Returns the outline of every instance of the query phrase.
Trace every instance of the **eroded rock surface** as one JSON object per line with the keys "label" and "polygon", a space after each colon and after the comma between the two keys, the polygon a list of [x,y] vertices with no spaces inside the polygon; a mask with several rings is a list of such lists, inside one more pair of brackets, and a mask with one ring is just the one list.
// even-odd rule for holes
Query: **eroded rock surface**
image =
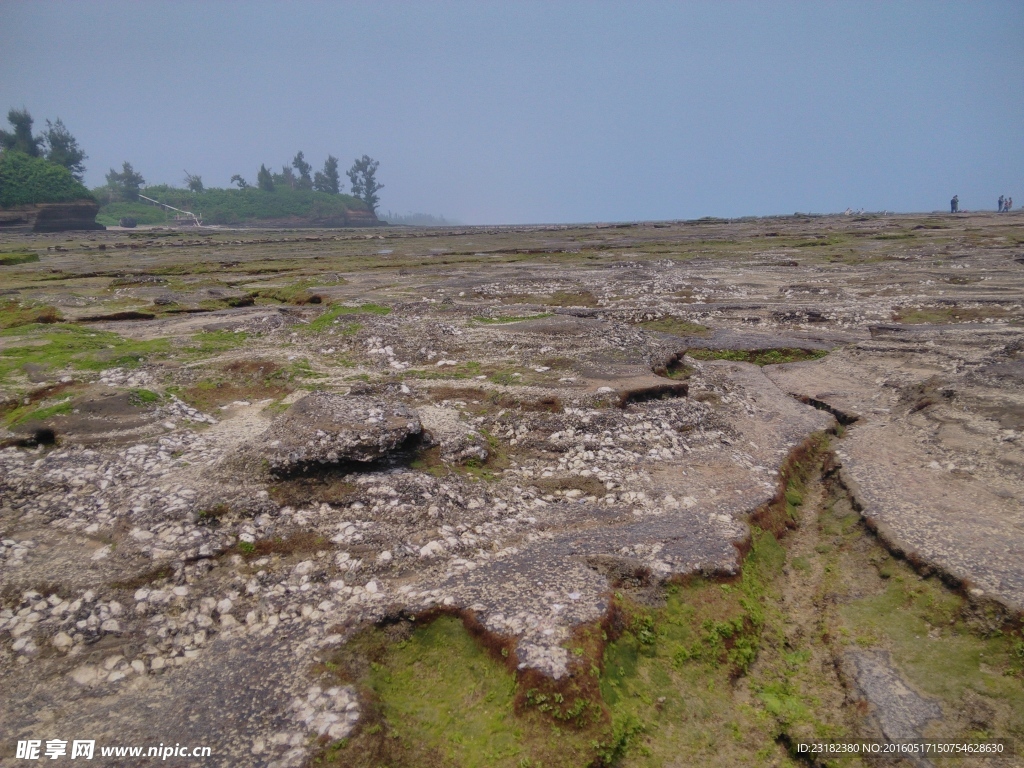
{"label": "eroded rock surface", "polygon": [[418,417],[408,408],[401,404],[364,397],[323,392],[314,392],[298,401],[264,433],[256,439],[256,450],[269,464],[271,471],[277,474],[288,474],[314,465],[336,464],[350,462],[370,462],[384,457],[410,438],[420,434],[422,428]]}
{"label": "eroded rock surface", "polygon": [[[845,217],[648,226],[356,233],[309,238],[294,233],[139,239],[107,232],[72,248],[41,238],[42,263],[22,265],[13,284],[20,301],[49,302],[71,320],[133,310],[120,320],[89,322],[80,351],[44,327],[0,335],[2,359],[28,362],[0,370],[10,428],[0,439],[18,440],[21,415],[36,407],[57,434],[56,447],[0,449],[0,675],[5,683],[0,728],[14,738],[85,733],[110,742],[157,743],[169,732],[214,748],[214,765],[301,765],[316,739],[339,740],[357,724],[362,705],[353,690],[326,681],[316,666],[369,621],[439,610],[461,612],[510,642],[517,666],[558,679],[574,671],[567,641],[580,625],[601,620],[613,590],[701,573],[736,574],[751,515],[776,496],[786,458],[816,432],[846,423],[837,451],[856,503],[894,546],[1013,610],[1024,597],[1020,369],[1024,288],[1009,219],[977,216],[969,233],[933,218]],[[221,288],[175,278],[174,293],[150,274],[213,258],[223,259]],[[323,303],[268,303],[297,276],[279,263],[293,258]],[[824,359],[760,367],[742,361],[748,350],[789,350]],[[172,340],[121,362],[117,340]],[[50,343],[64,357],[37,356]]]}

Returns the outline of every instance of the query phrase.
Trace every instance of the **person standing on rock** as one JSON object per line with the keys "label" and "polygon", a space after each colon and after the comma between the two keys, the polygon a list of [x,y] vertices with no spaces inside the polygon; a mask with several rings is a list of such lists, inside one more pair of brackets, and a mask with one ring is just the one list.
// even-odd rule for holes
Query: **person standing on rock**
{"label": "person standing on rock", "polygon": [[951,200],[951,213],[958,213],[958,203],[959,205],[958,195],[954,195],[954,196]]}
{"label": "person standing on rock", "polygon": [[1003,212],[1004,208],[1004,196],[1000,195],[998,199],[998,206],[997,211],[999,212]]}

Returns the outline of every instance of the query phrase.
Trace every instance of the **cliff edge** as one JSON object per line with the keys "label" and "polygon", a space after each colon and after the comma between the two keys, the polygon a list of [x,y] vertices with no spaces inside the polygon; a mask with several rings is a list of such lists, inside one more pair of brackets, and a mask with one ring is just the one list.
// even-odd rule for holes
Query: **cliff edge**
{"label": "cliff edge", "polygon": [[80,230],[105,230],[104,226],[95,221],[99,208],[98,203],[90,198],[67,202],[39,203],[0,209],[0,231],[15,232],[54,232]]}

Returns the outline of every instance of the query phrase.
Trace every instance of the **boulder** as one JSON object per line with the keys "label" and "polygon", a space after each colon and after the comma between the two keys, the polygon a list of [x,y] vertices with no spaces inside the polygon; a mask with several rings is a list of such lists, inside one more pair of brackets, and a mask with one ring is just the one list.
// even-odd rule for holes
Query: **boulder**
{"label": "boulder", "polygon": [[408,439],[421,433],[422,427],[418,416],[404,405],[366,396],[315,392],[294,403],[257,441],[256,449],[274,474],[285,474],[302,470],[314,464],[338,464],[350,462],[369,462],[382,458],[401,446]]}
{"label": "boulder", "polygon": [[483,463],[489,458],[488,442],[480,433],[461,421],[459,412],[452,408],[429,405],[419,410],[422,422],[431,442],[439,445],[441,458],[446,463],[462,464],[473,460]]}

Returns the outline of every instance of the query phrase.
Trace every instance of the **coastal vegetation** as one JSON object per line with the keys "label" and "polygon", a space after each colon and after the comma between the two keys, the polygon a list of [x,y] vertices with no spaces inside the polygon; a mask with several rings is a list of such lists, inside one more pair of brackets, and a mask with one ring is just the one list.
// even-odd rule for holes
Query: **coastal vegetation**
{"label": "coastal vegetation", "polygon": [[41,157],[33,157],[18,150],[6,150],[0,156],[0,208],[39,203],[56,203],[91,198],[90,192],[76,180],[68,169]]}
{"label": "coastal vegetation", "polygon": [[118,225],[123,220],[132,220],[134,224],[157,225],[173,220],[174,214],[168,209],[144,200],[149,197],[164,205],[201,214],[204,223],[230,225],[262,221],[299,220],[318,223],[347,221],[349,212],[375,213],[382,185],[376,179],[379,162],[366,155],[357,158],[346,173],[352,184],[352,194],[343,193],[338,158],[329,154],[321,170],[314,170],[301,151],[276,174],[262,163],[253,186],[239,174],[232,176],[230,189],[205,187],[201,175],[185,171],[185,188],[146,184],[145,176],[125,160],[119,170],[111,168],[105,178],[105,184],[90,191],[82,184],[87,156],[61,120],[46,121],[46,130],[39,134],[33,132],[33,118],[26,109],[11,109],[8,114],[9,130],[0,129],[0,207],[94,199],[102,206],[96,221],[107,226]]}
{"label": "coastal vegetation", "polygon": [[[360,200],[349,195],[280,187],[271,192],[253,187],[238,189],[208,188],[201,192],[161,185],[145,187],[144,194],[167,205],[202,214],[203,223],[233,225],[255,220],[302,218],[325,220],[345,216],[346,211],[366,211],[366,205]],[[97,221],[107,225],[116,225],[122,217],[133,217],[138,224],[159,224],[173,220],[173,213],[146,201],[116,200],[107,195],[104,188],[93,190],[103,203]]]}

